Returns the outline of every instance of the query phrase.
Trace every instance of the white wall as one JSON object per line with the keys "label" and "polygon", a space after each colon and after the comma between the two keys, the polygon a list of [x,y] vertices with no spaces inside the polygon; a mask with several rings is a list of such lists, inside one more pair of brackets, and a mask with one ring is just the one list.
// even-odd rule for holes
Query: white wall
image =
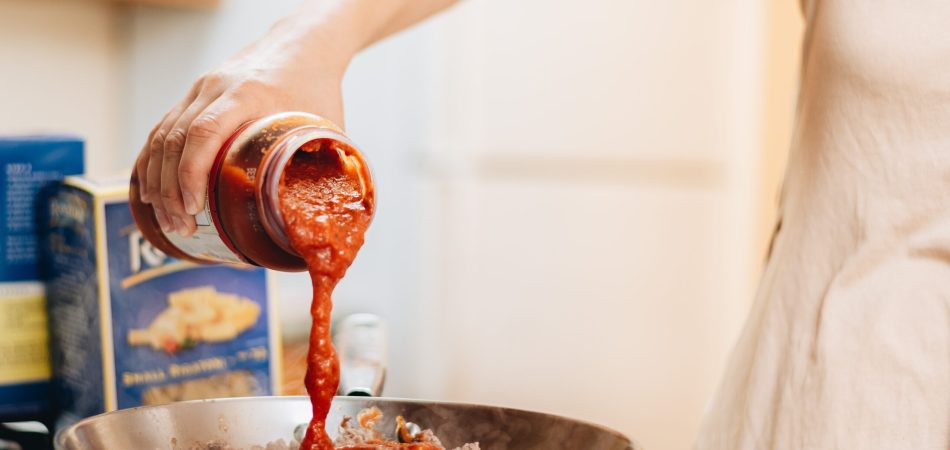
{"label": "white wall", "polygon": [[123,166],[116,156],[119,131],[119,92],[117,88],[121,78],[120,43],[117,11],[109,3],[44,0],[0,0],[0,116],[0,134],[46,133],[68,133],[77,134],[87,139],[86,167],[94,174],[109,173]]}
{"label": "white wall", "polygon": [[435,237],[424,271],[434,285],[425,306],[437,328],[435,349],[445,357],[440,396],[544,410],[609,424],[637,438],[649,449],[686,449],[694,438],[705,403],[714,388],[751,295],[761,256],[749,257],[758,214],[753,204],[758,150],[763,5],[753,0],[656,2],[544,0],[469,0],[442,24],[434,58],[441,78],[424,159],[431,166],[426,234]]}

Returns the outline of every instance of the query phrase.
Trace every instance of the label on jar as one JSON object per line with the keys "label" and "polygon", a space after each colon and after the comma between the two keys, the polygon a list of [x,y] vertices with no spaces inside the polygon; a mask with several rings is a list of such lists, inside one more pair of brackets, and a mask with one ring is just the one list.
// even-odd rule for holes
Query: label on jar
{"label": "label on jar", "polygon": [[240,264],[247,263],[229,247],[222,237],[212,219],[210,207],[206,200],[205,208],[194,216],[196,224],[196,232],[188,237],[184,237],[173,231],[163,233],[177,248],[190,255],[207,260],[222,262]]}

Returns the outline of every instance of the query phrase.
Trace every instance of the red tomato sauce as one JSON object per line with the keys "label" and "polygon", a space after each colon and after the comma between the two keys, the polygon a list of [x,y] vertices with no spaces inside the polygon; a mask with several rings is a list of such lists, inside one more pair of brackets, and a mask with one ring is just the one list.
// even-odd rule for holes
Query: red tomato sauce
{"label": "red tomato sauce", "polygon": [[[312,280],[313,296],[311,307],[312,323],[304,384],[311,399],[313,416],[301,445],[301,450],[332,450],[335,446],[326,432],[326,418],[339,383],[339,362],[330,335],[332,292],[354,259],[364,240],[364,234],[372,218],[372,203],[365,200],[358,175],[347,171],[329,142],[316,141],[308,144],[295,154],[283,173],[279,195],[280,206],[290,244],[305,261]],[[441,446],[422,442],[402,443],[387,441],[373,441],[361,446],[342,446],[339,450],[376,450],[391,449],[414,450],[442,450]],[[366,186],[366,190],[372,191],[373,186]]]}
{"label": "red tomato sauce", "polygon": [[307,362],[307,371],[304,383],[312,402],[313,416],[301,446],[301,450],[327,450],[335,448],[325,430],[327,414],[339,383],[339,362],[329,334],[332,304],[331,293],[352,262],[363,242],[364,235],[372,216],[371,205],[363,202],[360,183],[357,175],[346,171],[335,152],[327,148],[321,151],[319,141],[310,144],[296,153],[284,172],[279,194],[280,206],[291,246],[306,262],[312,280],[313,296],[311,308],[312,324]]}
{"label": "red tomato sauce", "polygon": [[390,449],[409,450],[444,450],[443,447],[428,443],[398,443],[390,441],[385,441],[373,440],[364,445],[336,447],[338,448],[335,450],[386,450]]}

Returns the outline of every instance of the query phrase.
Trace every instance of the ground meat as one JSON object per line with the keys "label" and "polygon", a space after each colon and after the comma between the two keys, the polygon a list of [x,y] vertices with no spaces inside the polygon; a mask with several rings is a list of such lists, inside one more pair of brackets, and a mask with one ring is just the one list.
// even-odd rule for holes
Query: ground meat
{"label": "ground meat", "polygon": [[[288,442],[280,439],[276,441],[268,443],[264,446],[256,445],[249,448],[248,450],[299,450],[300,446],[299,442],[292,440]],[[213,442],[201,443],[196,443],[189,447],[188,450],[238,450],[222,441],[211,441]]]}
{"label": "ground meat", "polygon": [[[385,450],[392,449],[415,450],[446,450],[440,441],[431,430],[424,430],[412,435],[407,432],[405,422],[402,417],[397,417],[397,427],[396,434],[404,436],[401,442],[386,439],[377,427],[383,417],[380,410],[374,407],[363,410],[359,413],[355,422],[349,417],[344,418],[337,438],[334,442],[335,448],[339,450]],[[478,443],[464,445],[453,450],[479,450]]]}
{"label": "ground meat", "polygon": [[[387,439],[377,427],[381,421],[382,415],[378,408],[368,408],[359,413],[355,421],[350,417],[344,417],[337,437],[333,444],[336,450],[447,450],[431,430],[424,430],[412,436],[412,442],[401,443],[396,441]],[[262,446],[252,446],[249,450],[300,450],[300,443],[295,440],[286,441],[280,439]],[[222,441],[214,441],[202,443],[195,443],[187,450],[239,450]],[[477,442],[463,445],[452,450],[481,450]],[[398,423],[406,423],[399,418]]]}

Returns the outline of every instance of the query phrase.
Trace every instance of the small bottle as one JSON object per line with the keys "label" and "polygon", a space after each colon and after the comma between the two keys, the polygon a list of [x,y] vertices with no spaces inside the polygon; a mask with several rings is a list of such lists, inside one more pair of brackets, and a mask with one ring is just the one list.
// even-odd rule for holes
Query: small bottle
{"label": "small bottle", "polygon": [[189,237],[182,237],[173,231],[163,232],[155,216],[153,206],[140,201],[138,177],[134,170],[130,182],[130,205],[133,216],[144,237],[160,250],[172,257],[199,263],[230,263],[255,265],[283,271],[306,271],[305,262],[291,247],[286,233],[278,196],[283,170],[297,151],[314,151],[335,151],[343,164],[359,176],[363,196],[372,204],[375,196],[369,170],[361,153],[337,125],[328,120],[308,113],[289,112],[272,115],[246,123],[227,140],[219,151],[210,172],[208,190],[204,209],[195,216],[197,231]]}

